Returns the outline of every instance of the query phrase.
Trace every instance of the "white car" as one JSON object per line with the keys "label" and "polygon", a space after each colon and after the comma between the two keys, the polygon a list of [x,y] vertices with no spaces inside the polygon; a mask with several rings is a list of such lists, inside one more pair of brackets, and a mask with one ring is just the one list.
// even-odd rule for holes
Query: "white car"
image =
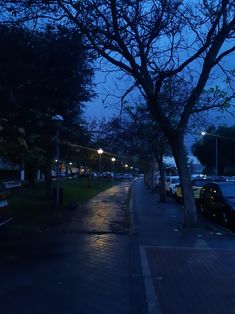
{"label": "white car", "polygon": [[166,176],[165,179],[165,187],[166,193],[172,197],[174,197],[176,194],[176,186],[180,184],[180,181],[179,176]]}

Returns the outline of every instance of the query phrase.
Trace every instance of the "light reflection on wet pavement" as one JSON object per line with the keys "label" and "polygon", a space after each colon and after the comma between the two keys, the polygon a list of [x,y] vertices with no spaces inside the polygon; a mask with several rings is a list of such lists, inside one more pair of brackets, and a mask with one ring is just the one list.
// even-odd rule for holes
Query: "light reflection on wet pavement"
{"label": "light reflection on wet pavement", "polygon": [[129,227],[128,190],[130,185],[129,181],[117,186],[114,186],[108,190],[101,193],[83,205],[79,207],[77,211],[71,216],[69,223],[64,224],[59,227],[60,231],[69,232],[76,232],[99,233],[99,234],[106,233],[121,233],[119,234],[127,233]]}
{"label": "light reflection on wet pavement", "polygon": [[130,184],[126,182],[101,193],[76,211],[72,213],[70,222],[50,229],[44,232],[27,235],[17,238],[11,238],[1,233],[0,252],[0,308],[1,314],[45,314],[70,314],[77,313],[88,314],[92,313],[101,314],[129,314],[129,260],[128,215],[128,189]]}

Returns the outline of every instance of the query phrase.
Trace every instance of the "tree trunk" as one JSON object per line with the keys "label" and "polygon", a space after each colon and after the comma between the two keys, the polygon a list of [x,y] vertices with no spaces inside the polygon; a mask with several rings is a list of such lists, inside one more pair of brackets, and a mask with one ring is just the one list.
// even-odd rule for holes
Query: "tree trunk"
{"label": "tree trunk", "polygon": [[69,168],[67,162],[66,163],[65,167],[66,171],[65,169],[66,175],[67,180],[69,177]]}
{"label": "tree trunk", "polygon": [[45,178],[45,186],[46,194],[46,198],[49,199],[52,197],[52,185],[51,168],[51,163],[50,163],[46,165],[45,165],[43,169],[43,171]]}
{"label": "tree trunk", "polygon": [[144,182],[145,186],[147,186],[148,178],[148,171],[149,170],[145,169],[144,176]]}
{"label": "tree trunk", "polygon": [[154,160],[150,162],[149,169],[150,176],[149,181],[149,186],[152,191],[156,190],[155,189],[155,162]]}
{"label": "tree trunk", "polygon": [[166,198],[165,183],[165,169],[163,161],[163,156],[160,156],[162,157],[158,159],[159,168],[160,176],[160,190],[159,188],[160,192],[160,202],[166,202]]}
{"label": "tree trunk", "polygon": [[88,185],[89,189],[92,185],[91,182],[92,184],[92,169],[89,169],[88,183]]}
{"label": "tree trunk", "polygon": [[149,188],[149,169],[146,170],[145,181],[146,187]]}
{"label": "tree trunk", "polygon": [[29,185],[34,185],[35,183],[37,169],[36,169],[35,165],[30,162],[26,162],[25,164],[26,178],[27,182],[28,180]]}
{"label": "tree trunk", "polygon": [[185,225],[188,227],[195,226],[197,223],[197,211],[191,183],[191,179],[187,165],[187,155],[185,151],[183,140],[183,136],[177,136],[177,135],[170,139],[172,151],[175,159],[178,170],[179,175],[182,189],[184,205],[185,215]]}

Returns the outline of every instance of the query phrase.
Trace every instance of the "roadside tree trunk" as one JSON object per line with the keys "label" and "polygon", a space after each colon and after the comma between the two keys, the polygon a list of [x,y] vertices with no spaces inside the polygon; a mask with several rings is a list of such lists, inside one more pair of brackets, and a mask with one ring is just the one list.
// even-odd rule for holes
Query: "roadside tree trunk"
{"label": "roadside tree trunk", "polygon": [[145,176],[145,183],[147,188],[149,188],[149,167],[146,171]]}
{"label": "roadside tree trunk", "polygon": [[52,184],[51,169],[51,165],[49,162],[48,164],[44,166],[43,171],[45,178],[45,184],[46,198],[49,199],[52,197]]}
{"label": "roadside tree trunk", "polygon": [[187,165],[187,155],[184,147],[183,140],[183,135],[176,135],[170,139],[171,143],[172,150],[176,163],[178,170],[179,175],[182,188],[183,197],[185,214],[185,226],[190,227],[195,226],[197,223],[197,211],[195,201],[193,194],[190,174]]}
{"label": "roadside tree trunk", "polygon": [[147,186],[147,180],[148,172],[145,168],[144,175],[144,185]]}
{"label": "roadside tree trunk", "polygon": [[33,163],[29,162],[25,162],[26,179],[28,181],[29,185],[33,185],[35,184],[37,169],[35,165]]}
{"label": "roadside tree trunk", "polygon": [[160,198],[160,202],[166,202],[166,198],[165,183],[165,169],[163,161],[163,156],[160,156],[162,157],[158,159],[159,168],[160,176],[160,186],[159,190]]}
{"label": "roadside tree trunk", "polygon": [[155,189],[155,163],[154,159],[150,162],[149,173],[150,171],[149,186],[152,191],[156,190]]}

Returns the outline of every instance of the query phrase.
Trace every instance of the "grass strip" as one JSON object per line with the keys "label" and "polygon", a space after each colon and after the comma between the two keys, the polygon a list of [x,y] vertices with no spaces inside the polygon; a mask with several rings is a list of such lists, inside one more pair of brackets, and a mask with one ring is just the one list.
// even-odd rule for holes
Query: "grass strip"
{"label": "grass strip", "polygon": [[[96,180],[90,180],[87,178],[79,178],[77,179],[65,179],[61,180],[60,185],[62,189],[62,197],[63,203],[59,210],[56,210],[55,205],[55,201],[53,197],[49,199],[46,196],[44,183],[38,183],[33,186],[22,186],[22,187],[12,191],[9,200],[9,205],[12,211],[14,221],[12,225],[13,228],[41,228],[58,220],[59,216],[60,223],[63,218],[64,214],[68,215],[68,210],[73,204],[73,207],[84,202],[114,185],[114,182],[110,181],[104,181],[100,183]],[[52,194],[55,195],[56,182],[53,181]]]}

